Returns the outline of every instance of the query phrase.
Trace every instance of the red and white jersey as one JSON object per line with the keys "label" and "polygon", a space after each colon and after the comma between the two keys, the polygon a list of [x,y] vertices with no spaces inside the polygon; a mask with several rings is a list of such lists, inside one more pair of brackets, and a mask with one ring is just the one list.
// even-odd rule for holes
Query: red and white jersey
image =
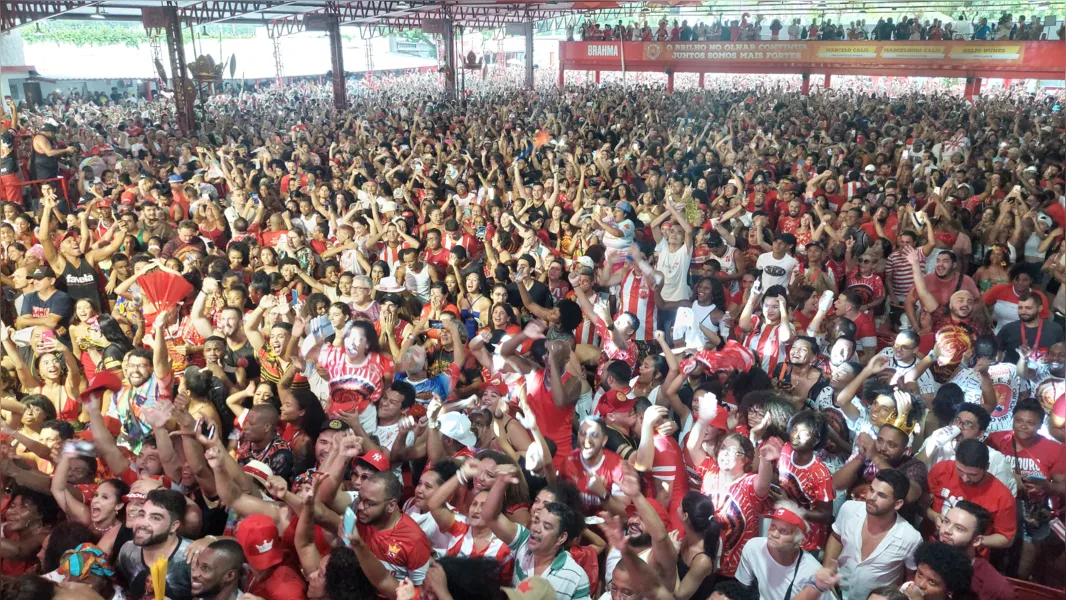
{"label": "red and white jersey", "polygon": [[484,547],[479,549],[475,547],[473,531],[469,523],[455,519],[449,529],[444,533],[448,538],[446,555],[450,556],[473,557],[488,557],[494,559],[501,567],[500,580],[509,585],[512,578],[514,565],[512,552],[509,546],[493,534],[490,533],[490,542]]}
{"label": "red and white jersey", "polygon": [[[792,443],[787,443],[783,446],[778,462],[779,484],[785,494],[805,510],[812,510],[817,502],[831,502],[835,496],[832,481],[832,474],[822,461],[814,455],[807,465],[794,464]],[[826,544],[828,533],[828,525],[819,523],[809,522],[809,528],[802,545],[805,550],[815,551]]]}
{"label": "red and white jersey", "polygon": [[622,479],[622,459],[614,452],[604,449],[602,458],[595,466],[586,465],[576,448],[574,453],[568,457],[559,471],[559,476],[572,482],[579,490],[582,504],[585,510],[585,514],[596,514],[601,507],[602,499],[598,496],[589,492],[589,480],[595,476],[602,482],[609,495],[621,495],[620,483]]}
{"label": "red and white jersey", "polygon": [[[736,248],[726,244],[723,256],[711,256],[710,258],[719,262],[722,272],[728,275],[736,275],[739,271],[740,265],[738,261],[742,260]],[[730,293],[737,293],[740,289],[740,284],[739,280],[731,280],[725,285]]]}
{"label": "red and white jersey", "polygon": [[644,476],[643,486],[645,495],[654,498],[664,484],[670,488],[670,499],[669,504],[666,508],[671,522],[667,524],[670,529],[681,529],[681,524],[678,509],[684,496],[689,489],[689,483],[686,472],[687,467],[681,447],[674,438],[656,433],[654,437],[655,452],[651,471]]}
{"label": "red and white jersey", "polygon": [[344,348],[327,344],[320,350],[316,363],[329,373],[330,402],[327,413],[333,416],[340,412],[356,411],[362,413],[372,403],[376,404],[382,393],[383,371],[381,362],[370,355],[361,365],[354,364],[348,356]]}
{"label": "red and white jersey", "polygon": [[876,273],[872,273],[868,276],[864,276],[859,272],[858,268],[854,268],[847,274],[846,281],[847,289],[858,292],[862,298],[863,304],[868,304],[877,298],[885,297],[885,289],[882,277]]}
{"label": "red and white jersey", "polygon": [[631,368],[635,368],[638,352],[635,341],[632,338],[626,341],[626,348],[623,350],[616,345],[608,325],[602,318],[598,318],[596,324],[596,330],[602,341],[600,360],[597,370],[597,376],[602,379],[603,369],[607,362],[614,360],[624,360]]}
{"label": "red and white jersey", "polygon": [[407,241],[402,241],[398,246],[392,247],[383,242],[379,244],[378,252],[379,256],[379,259],[384,261],[394,269],[396,265],[402,264],[401,263],[399,256],[401,250],[412,247]]}
{"label": "red and white jersey", "polygon": [[701,464],[696,465],[687,447],[687,438],[690,433],[687,433],[681,437],[680,446],[682,450],[685,469],[688,482],[689,489],[701,489],[703,480],[707,470],[707,465],[708,461],[714,462],[716,471],[717,467],[714,457],[709,457]]}
{"label": "red and white jersey", "polygon": [[619,299],[620,303],[620,312],[629,312],[636,316],[640,322],[635,335],[635,340],[648,341],[653,340],[657,321],[657,311],[655,303],[655,292],[649,280],[636,269],[631,269],[623,277]]}
{"label": "red and white jersey", "polygon": [[428,570],[431,554],[431,547],[425,533],[410,516],[403,514],[395,526],[389,530],[379,531],[371,526],[357,522],[356,527],[361,538],[370,550],[382,563],[391,574],[401,581],[410,579],[415,586],[421,585]]}
{"label": "red and white jersey", "polygon": [[[576,344],[584,344],[600,346],[600,338],[597,332],[595,322],[590,320],[583,315],[582,321],[575,330]],[[572,290],[566,294],[565,298],[577,302],[576,293]]]}
{"label": "red and white jersey", "polygon": [[716,508],[715,516],[720,526],[720,574],[733,577],[739,565],[742,551],[747,542],[759,534],[760,516],[766,498],[758,496],[753,485],[757,474],[748,473],[727,486],[721,485],[716,461],[705,475],[701,492],[712,499]]}
{"label": "red and white jersey", "polygon": [[753,330],[744,338],[744,346],[756,353],[760,360],[762,368],[768,373],[772,372],[777,363],[786,361],[786,350],[785,345],[780,344],[780,329],[781,325],[763,326],[761,322],[761,315],[752,316]]}

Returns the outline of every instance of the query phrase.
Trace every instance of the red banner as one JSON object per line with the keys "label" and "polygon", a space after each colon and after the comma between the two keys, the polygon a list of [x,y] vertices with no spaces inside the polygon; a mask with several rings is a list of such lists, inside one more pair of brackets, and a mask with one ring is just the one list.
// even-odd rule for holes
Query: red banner
{"label": "red banner", "polygon": [[953,41],[931,42],[875,42],[865,41],[843,42],[776,41],[723,42],[565,42],[561,43],[561,65],[566,70],[621,70],[623,51],[626,71],[662,71],[668,68],[676,72],[804,73],[815,72],[880,75],[996,76],[1018,78],[1063,79],[1066,68],[1066,45],[1057,41],[1014,41],[992,42]]}

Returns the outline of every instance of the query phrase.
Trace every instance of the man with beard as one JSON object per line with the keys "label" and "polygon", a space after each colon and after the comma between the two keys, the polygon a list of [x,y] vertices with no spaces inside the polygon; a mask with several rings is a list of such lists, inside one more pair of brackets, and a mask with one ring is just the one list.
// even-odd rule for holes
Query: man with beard
{"label": "man with beard", "polygon": [[176,230],[170,225],[162,211],[154,202],[146,201],[143,206],[139,222],[140,229],[137,234],[138,241],[142,244],[147,244],[148,240],[154,237],[158,237],[164,240],[170,240],[176,236]]}
{"label": "man with beard", "polygon": [[1015,591],[1011,584],[987,559],[976,556],[977,549],[983,547],[983,532],[987,531],[991,520],[988,510],[977,504],[968,500],[960,500],[946,512],[940,521],[938,536],[939,541],[963,551],[973,566],[973,577],[971,581],[971,588],[979,600],[1015,600]]}
{"label": "man with beard", "polygon": [[815,339],[805,336],[800,336],[795,339],[789,351],[789,363],[779,363],[770,375],[775,388],[791,397],[793,406],[799,409],[807,405],[812,405],[822,409],[833,407],[833,394],[829,379],[822,370],[812,365],[818,354],[818,345]]}
{"label": "man with beard", "polygon": [[929,492],[923,497],[923,505],[927,506],[924,517],[938,529],[942,526],[944,516],[959,500],[970,500],[988,509],[991,520],[991,529],[986,529],[981,546],[982,554],[986,556],[988,548],[1009,549],[1017,532],[1017,517],[1015,500],[1009,489],[988,472],[989,462],[989,448],[979,440],[971,439],[959,442],[955,460],[947,460],[934,465],[928,475]]}
{"label": "man with beard", "polygon": [[[809,527],[801,508],[790,501],[779,501],[771,514],[767,515],[770,520],[766,537],[753,538],[744,547],[736,578],[742,584],[758,588],[760,598],[776,598],[791,600],[804,586],[805,582],[822,567],[813,555],[803,551],[801,546]],[[821,600],[830,600],[836,597],[830,590],[816,596]]]}
{"label": "man with beard", "polygon": [[[625,466],[621,486],[622,491],[632,502],[626,506],[625,530],[627,545],[646,563],[656,568],[657,572],[666,573],[676,568],[677,552],[670,541],[667,530],[669,519],[666,508],[653,498],[648,498],[643,494],[639,475],[633,467]],[[617,567],[622,559],[622,548],[612,547],[606,558],[604,579],[606,584],[610,586]]]}
{"label": "man with beard", "polygon": [[1006,360],[1011,360],[1017,358],[1013,355],[1016,349],[1023,347],[1030,349],[1028,359],[1039,360],[1046,356],[1052,345],[1065,341],[1064,328],[1054,320],[1046,317],[1045,299],[1040,293],[1024,293],[1018,295],[1016,307],[1019,319],[1002,326],[997,334],[1000,347],[1007,351]]}
{"label": "man with beard", "polygon": [[482,516],[494,534],[509,545],[515,558],[515,567],[512,582],[516,586],[530,577],[539,576],[549,580],[556,593],[556,600],[584,600],[590,598],[590,587],[588,575],[566,550],[581,533],[584,528],[583,517],[568,505],[558,502],[549,502],[533,514],[529,528],[513,522],[502,513],[506,487],[519,482],[517,467],[512,465],[498,465],[496,480],[482,509]]}
{"label": "man with beard", "polygon": [[829,568],[840,567],[842,600],[865,600],[871,590],[888,585],[897,586],[912,577],[917,567],[914,558],[914,552],[921,542],[921,535],[897,512],[905,505],[910,483],[906,475],[896,470],[883,469],[873,479],[866,502],[848,501],[841,508],[835,521],[824,553],[823,566]]}
{"label": "man with beard", "polygon": [[429,567],[431,556],[431,549],[426,536],[412,518],[401,511],[398,502],[402,495],[402,484],[391,472],[386,471],[374,474],[362,484],[355,510],[348,508],[345,515],[345,521],[349,519],[353,511],[356,521],[355,529],[344,540],[353,549],[365,574],[380,594],[386,597],[394,597],[400,581],[409,579],[416,586],[422,585]]}
{"label": "man with beard", "polygon": [[150,566],[161,558],[167,559],[166,586],[166,596],[173,600],[191,600],[191,568],[186,560],[186,551],[191,542],[177,534],[186,510],[186,501],[182,494],[172,490],[156,489],[149,492],[138,518],[130,524],[133,531],[133,539],[122,546],[115,564],[126,581],[130,582],[128,588],[130,598],[152,597]]}
{"label": "man with beard", "polygon": [[244,368],[248,380],[259,378],[260,371],[256,357],[256,350],[246,334],[243,324],[244,313],[241,308],[227,305],[221,309],[217,333],[209,317],[204,314],[206,301],[217,293],[219,284],[214,278],[205,278],[202,287],[193,304],[190,314],[191,321],[198,333],[206,339],[214,335],[219,335],[225,339],[226,347],[222,362],[225,373],[230,381],[239,385],[245,385],[237,380],[238,367]]}
{"label": "man with beard", "polygon": [[595,401],[595,413],[602,418],[607,427],[606,448],[615,453],[624,460],[629,460],[636,450],[636,443],[634,442],[636,417],[634,409],[636,401],[629,383],[632,378],[632,371],[625,362],[615,360],[606,365],[600,385],[602,393]]}
{"label": "man with beard", "polygon": [[191,568],[191,592],[193,598],[205,600],[236,600],[240,594],[239,586],[241,582],[242,568],[245,561],[245,555],[239,543],[231,539],[219,539],[207,546],[195,559]]}
{"label": "man with beard", "polygon": [[[164,325],[170,316],[170,312],[161,314],[156,318],[153,349],[136,348],[127,354],[123,364],[124,385],[117,393],[104,391],[112,394],[106,418],[117,420],[130,448],[135,454],[139,454],[145,438],[149,436],[152,428],[140,413],[145,405],[154,405],[171,399],[171,364],[163,340]],[[94,411],[92,406],[102,406],[102,395],[95,395],[94,402],[87,402],[94,438],[99,430],[108,431],[103,418],[98,409]]]}
{"label": "man with beard", "polygon": [[844,466],[833,474],[834,488],[838,490],[852,490],[861,483],[874,481],[878,473],[885,470],[893,470],[905,476],[909,482],[908,490],[902,498],[909,508],[920,499],[926,487],[928,469],[924,464],[907,454],[910,433],[894,425],[886,423],[877,431],[876,441],[867,433],[861,433],[856,437],[855,448],[852,455]]}
{"label": "man with beard", "polygon": [[920,256],[917,249],[912,248],[903,250],[905,258],[910,265],[914,284],[903,305],[911,325],[919,323],[917,307],[919,301],[923,310],[931,313],[934,331],[947,321],[960,324],[981,333],[988,328],[985,323],[977,321],[974,314],[974,300],[982,296],[971,278],[958,271],[958,260],[952,252],[947,251],[939,253],[936,258],[934,273],[923,276],[920,270]]}
{"label": "man with beard", "polygon": [[997,333],[1005,326],[1017,322],[1020,318],[1020,310],[1019,305],[1023,297],[1039,296],[1040,318],[1050,318],[1048,307],[1050,303],[1044,293],[1032,288],[1033,280],[1032,274],[1034,270],[1026,261],[1011,266],[1009,273],[1011,282],[994,285],[984,294],[983,301],[989,320],[995,322],[995,329]]}

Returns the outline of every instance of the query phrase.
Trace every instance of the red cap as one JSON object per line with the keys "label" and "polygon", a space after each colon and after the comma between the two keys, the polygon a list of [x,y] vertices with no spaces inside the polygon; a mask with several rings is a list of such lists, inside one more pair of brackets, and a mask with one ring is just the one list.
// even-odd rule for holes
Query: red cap
{"label": "red cap", "polygon": [[105,389],[116,392],[122,388],[122,381],[121,376],[114,372],[106,370],[97,370],[90,379],[87,387],[81,394],[81,398],[84,403],[89,394],[95,391]]}
{"label": "red cap", "polygon": [[492,389],[496,390],[500,396],[505,396],[511,391],[509,387],[498,374],[480,384],[480,388],[482,392]]}
{"label": "red cap", "polygon": [[778,507],[771,513],[765,516],[772,519],[778,519],[798,527],[805,533],[808,531],[808,524],[802,517],[790,509],[783,507]]}
{"label": "red cap", "polygon": [[[664,525],[669,525],[670,521],[669,515],[666,509],[655,499],[646,497],[646,499],[655,511]],[[636,507],[632,504],[626,505],[626,513],[627,517],[632,517],[636,512]]]}
{"label": "red cap", "polygon": [[236,537],[244,552],[246,560],[253,568],[259,571],[263,571],[281,563],[284,559],[284,554],[276,525],[270,517],[260,514],[252,514],[241,521],[237,528]]}
{"label": "red cap", "polygon": [[380,472],[389,470],[390,466],[390,461],[383,453],[377,450],[373,450],[355,459],[357,461],[363,461]]}
{"label": "red cap", "polygon": [[710,427],[725,431],[729,431],[728,420],[728,410],[719,404],[719,409],[709,424]]}
{"label": "red cap", "polygon": [[611,390],[607,392],[602,396],[595,412],[602,417],[612,413],[625,412],[632,411],[637,399],[628,397],[630,391],[628,388],[624,390]]}

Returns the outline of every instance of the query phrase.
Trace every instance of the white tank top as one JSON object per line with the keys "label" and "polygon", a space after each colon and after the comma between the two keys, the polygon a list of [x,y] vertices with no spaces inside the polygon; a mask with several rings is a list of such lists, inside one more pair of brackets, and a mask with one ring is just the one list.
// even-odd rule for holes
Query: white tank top
{"label": "white tank top", "polygon": [[431,268],[428,264],[424,264],[421,273],[415,273],[408,269],[405,274],[405,287],[420,299],[424,303],[429,302],[431,280],[429,272],[429,268]]}

